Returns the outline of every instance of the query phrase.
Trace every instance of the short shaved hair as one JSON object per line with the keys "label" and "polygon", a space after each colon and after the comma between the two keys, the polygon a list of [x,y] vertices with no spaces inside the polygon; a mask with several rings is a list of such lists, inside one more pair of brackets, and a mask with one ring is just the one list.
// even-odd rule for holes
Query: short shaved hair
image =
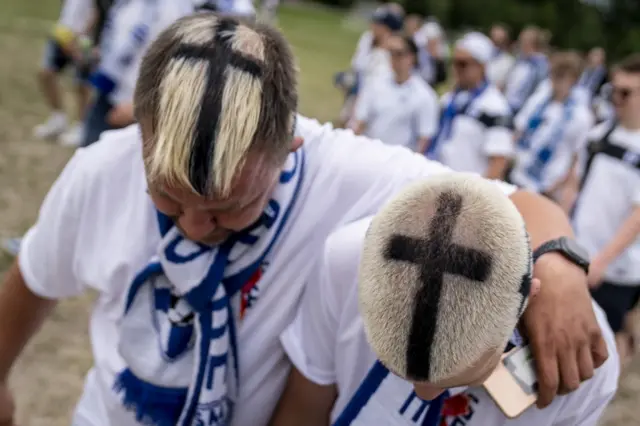
{"label": "short shaved hair", "polygon": [[138,121],[151,125],[153,140],[145,142],[145,161],[148,179],[186,188],[200,195],[228,196],[231,184],[250,152],[260,154],[266,161],[283,162],[290,148],[298,100],[297,87],[297,73],[291,48],[280,32],[265,24],[224,17],[208,12],[204,12],[180,19],[160,34],[152,44],[143,58],[134,96],[134,111]]}
{"label": "short shaved hair", "polygon": [[525,307],[531,284],[532,256],[528,237],[523,219],[513,204],[497,185],[476,176],[464,174],[448,174],[419,183],[408,188],[385,206],[374,218],[366,234],[359,272],[359,302],[368,341],[382,363],[399,376],[415,382],[427,381],[433,383],[452,378],[470,368],[489,352],[504,349]]}

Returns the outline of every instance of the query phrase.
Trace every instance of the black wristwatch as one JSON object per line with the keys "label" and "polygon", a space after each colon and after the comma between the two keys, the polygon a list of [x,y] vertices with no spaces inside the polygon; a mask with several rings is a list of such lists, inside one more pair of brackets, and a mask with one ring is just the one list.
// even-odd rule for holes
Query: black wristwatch
{"label": "black wristwatch", "polygon": [[564,256],[568,260],[574,263],[588,273],[590,262],[588,252],[574,240],[567,237],[562,237],[546,242],[537,248],[533,253],[533,261],[536,262],[538,258],[547,253],[553,252],[557,252]]}

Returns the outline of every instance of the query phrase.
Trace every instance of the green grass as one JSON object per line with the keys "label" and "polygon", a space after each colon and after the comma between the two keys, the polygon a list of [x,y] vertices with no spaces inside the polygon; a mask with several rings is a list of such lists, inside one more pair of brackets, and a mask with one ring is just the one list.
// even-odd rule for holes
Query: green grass
{"label": "green grass", "polygon": [[[324,120],[330,120],[336,117],[341,105],[342,98],[339,92],[331,86],[334,72],[347,68],[360,33],[345,29],[343,25],[344,15],[339,12],[316,7],[301,5],[281,6],[278,18],[278,24],[294,48],[300,70],[299,88],[301,96],[301,112]],[[0,38],[9,33],[14,34],[18,33],[25,38],[45,39],[51,23],[57,19],[59,2],[55,0],[28,1],[20,0],[2,0],[0,7]]]}

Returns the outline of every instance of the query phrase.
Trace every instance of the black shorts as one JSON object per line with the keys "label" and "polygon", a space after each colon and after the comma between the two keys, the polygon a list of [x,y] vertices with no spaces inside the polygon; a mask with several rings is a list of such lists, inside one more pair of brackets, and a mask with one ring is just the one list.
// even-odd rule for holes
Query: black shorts
{"label": "black shorts", "polygon": [[42,68],[56,73],[60,73],[70,66],[74,66],[76,71],[76,77],[78,81],[83,82],[87,81],[91,73],[91,67],[87,65],[76,66],[73,61],[73,57],[68,56],[56,40],[50,39],[47,43],[42,61]]}
{"label": "black shorts", "polygon": [[593,298],[601,307],[607,315],[607,319],[613,331],[618,332],[622,330],[624,325],[624,320],[628,312],[633,309],[640,299],[640,282],[636,285],[622,285],[610,282],[603,282],[601,286],[590,292]]}

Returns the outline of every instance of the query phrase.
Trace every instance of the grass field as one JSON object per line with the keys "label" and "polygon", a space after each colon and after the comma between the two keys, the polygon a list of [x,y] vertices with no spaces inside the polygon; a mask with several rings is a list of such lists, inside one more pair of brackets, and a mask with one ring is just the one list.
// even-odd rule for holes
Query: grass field
{"label": "grass field", "polygon": [[[72,150],[32,139],[30,130],[46,117],[47,111],[41,100],[35,77],[47,32],[56,16],[60,2],[56,0],[27,1],[21,0],[3,0],[0,4],[0,113],[0,183],[0,236],[20,234],[35,220],[38,207],[47,190],[71,154]],[[52,317],[30,345],[14,371],[12,381],[19,408],[20,426],[64,426],[69,424],[69,417],[82,387],[84,373],[92,363],[87,333],[91,294],[83,298],[62,302]],[[322,10],[289,6],[281,11],[279,22],[294,46],[300,65],[301,110],[305,114],[327,120],[335,118],[340,106],[341,97],[331,86],[332,73],[347,66],[359,34],[344,29],[340,15]],[[640,364],[636,363],[625,375],[619,396],[607,413],[605,426],[640,425],[640,415],[637,407],[640,403]],[[0,271],[5,271],[11,259],[0,257]]]}

